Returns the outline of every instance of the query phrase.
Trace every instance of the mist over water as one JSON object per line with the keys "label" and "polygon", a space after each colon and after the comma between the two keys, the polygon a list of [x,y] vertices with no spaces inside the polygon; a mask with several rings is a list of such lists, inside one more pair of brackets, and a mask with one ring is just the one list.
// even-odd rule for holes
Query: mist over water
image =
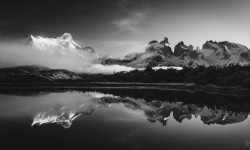
{"label": "mist over water", "polygon": [[96,55],[91,55],[83,50],[79,50],[73,51],[69,49],[61,49],[49,48],[49,46],[46,50],[38,50],[35,48],[27,46],[19,42],[15,41],[10,41],[6,42],[0,42],[0,67],[2,68],[6,67],[10,67],[26,65],[36,65],[41,66],[48,67],[52,69],[66,69],[74,72],[83,73],[101,73],[110,74],[114,72],[124,71],[128,71],[133,70],[133,68],[124,66],[116,65],[110,65],[106,66],[101,64],[95,64],[94,62],[97,57]]}

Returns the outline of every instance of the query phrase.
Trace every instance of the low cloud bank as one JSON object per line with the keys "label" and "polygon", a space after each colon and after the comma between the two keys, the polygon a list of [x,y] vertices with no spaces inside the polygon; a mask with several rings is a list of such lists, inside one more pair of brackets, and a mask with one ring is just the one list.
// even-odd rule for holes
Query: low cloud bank
{"label": "low cloud bank", "polygon": [[40,50],[15,42],[2,42],[0,45],[0,66],[1,68],[5,67],[9,67],[25,65],[36,65],[48,67],[54,69],[65,69],[76,72],[80,73],[101,73],[110,74],[114,72],[125,71],[130,71],[134,69],[134,68],[124,66],[116,65],[109,65],[95,64],[94,61],[98,56],[89,55],[88,53],[81,50],[77,50],[73,51],[69,49],[52,49]]}

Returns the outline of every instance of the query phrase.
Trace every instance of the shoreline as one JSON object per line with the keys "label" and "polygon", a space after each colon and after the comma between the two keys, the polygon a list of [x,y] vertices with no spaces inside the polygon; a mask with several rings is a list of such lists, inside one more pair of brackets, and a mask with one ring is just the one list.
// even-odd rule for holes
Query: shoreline
{"label": "shoreline", "polygon": [[76,88],[119,88],[124,89],[122,88],[139,89],[145,89],[166,90],[176,90],[181,91],[196,92],[200,92],[215,93],[229,95],[241,95],[241,96],[245,95],[250,96],[250,89],[239,87],[220,86],[212,85],[198,85],[191,83],[128,83],[106,82],[74,82],[68,83],[56,82],[50,83],[46,82],[42,83],[38,83],[0,83],[0,89],[21,89],[19,88],[25,89],[34,88],[38,89],[53,88],[60,88],[64,89],[67,88],[71,89]]}

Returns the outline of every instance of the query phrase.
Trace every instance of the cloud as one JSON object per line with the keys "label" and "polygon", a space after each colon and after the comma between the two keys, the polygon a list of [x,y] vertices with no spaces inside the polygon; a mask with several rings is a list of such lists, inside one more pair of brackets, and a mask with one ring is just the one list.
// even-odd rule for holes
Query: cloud
{"label": "cloud", "polygon": [[54,69],[65,69],[76,72],[85,73],[99,73],[112,74],[113,72],[126,71],[130,71],[134,69],[134,68],[124,66],[116,65],[107,65],[107,66],[99,64],[95,64],[94,62],[97,56],[92,54],[92,56],[87,53],[83,51],[72,51],[68,49],[61,50],[57,49],[48,49],[45,51],[38,50],[34,48],[25,46],[16,42],[0,42],[0,66],[1,68],[5,67],[9,67],[27,65],[35,65],[48,67]]}
{"label": "cloud", "polygon": [[135,11],[137,12],[130,13],[130,15],[128,17],[121,19],[116,20],[112,22],[114,26],[118,28],[119,29],[121,30],[119,31],[128,31],[139,34],[140,32],[141,34],[141,30],[139,26],[141,22],[143,22],[146,17],[147,11],[139,12],[141,11]]}

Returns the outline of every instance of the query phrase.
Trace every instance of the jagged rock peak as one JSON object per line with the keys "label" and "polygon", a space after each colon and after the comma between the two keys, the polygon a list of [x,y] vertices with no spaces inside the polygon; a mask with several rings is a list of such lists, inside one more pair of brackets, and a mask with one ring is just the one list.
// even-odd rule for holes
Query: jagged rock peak
{"label": "jagged rock peak", "polygon": [[[167,37],[163,37],[165,38],[160,42],[160,44],[164,44],[166,46],[167,45],[168,46],[169,45],[170,46],[169,42]],[[153,40],[148,43],[149,45],[153,44],[157,44],[159,42],[157,40]]]}
{"label": "jagged rock peak", "polygon": [[202,50],[197,46],[196,51],[199,52]]}
{"label": "jagged rock peak", "polygon": [[94,49],[89,47],[85,48],[85,49],[79,45],[75,42],[74,41],[71,34],[67,33],[65,33],[61,36],[56,38],[50,38],[38,36],[34,36],[30,35],[27,39],[24,44],[32,47],[38,50],[49,51],[53,53],[54,53],[55,50],[60,51],[60,50],[64,50],[66,49],[72,51],[72,52],[78,50],[84,50],[88,51],[92,53],[95,53]]}
{"label": "jagged rock peak", "polygon": [[27,39],[27,41],[29,41],[33,39],[34,38],[33,35],[29,35]]}
{"label": "jagged rock peak", "polygon": [[217,43],[219,42],[215,41],[210,40],[209,42],[216,44],[219,44]]}
{"label": "jagged rock peak", "polygon": [[71,35],[72,34],[66,33],[64,33],[61,37],[62,39],[67,40],[73,39]]}
{"label": "jagged rock peak", "polygon": [[[175,46],[174,51],[174,55],[178,57],[179,56],[181,56],[186,53],[193,50],[193,47],[193,46],[188,47],[188,46],[185,45],[183,41],[180,42]],[[191,48],[192,50],[190,50]]]}
{"label": "jagged rock peak", "polygon": [[202,49],[212,49],[217,50],[218,43],[215,41],[214,43],[211,39],[210,41],[207,41],[203,44]]}
{"label": "jagged rock peak", "polygon": [[30,34],[26,40],[25,40],[24,44],[27,45],[32,45],[34,37],[31,35]]}
{"label": "jagged rock peak", "polygon": [[218,42],[216,41],[208,40],[210,41],[206,41],[206,43],[218,44]]}
{"label": "jagged rock peak", "polygon": [[173,53],[171,49],[170,45],[168,41],[168,38],[165,37],[164,40],[159,43],[157,42],[159,41],[154,40],[150,41],[147,47],[146,48],[146,52],[149,53],[156,52],[161,55],[166,56],[170,56],[168,57],[172,56]]}
{"label": "jagged rock peak", "polygon": [[188,47],[190,51],[194,51],[194,49],[193,45],[189,45]]}
{"label": "jagged rock peak", "polygon": [[157,40],[153,40],[149,42],[148,45],[153,44],[155,44],[159,42]]}
{"label": "jagged rock peak", "polygon": [[188,45],[185,45],[183,41],[179,42],[175,47],[180,47],[182,49],[189,50],[193,50],[193,46],[192,45],[186,46]]}
{"label": "jagged rock peak", "polygon": [[167,37],[163,37],[165,38],[159,43],[164,44],[164,46],[170,46],[169,42]]}
{"label": "jagged rock peak", "polygon": [[181,42],[180,42],[175,46],[186,46],[182,40]]}

